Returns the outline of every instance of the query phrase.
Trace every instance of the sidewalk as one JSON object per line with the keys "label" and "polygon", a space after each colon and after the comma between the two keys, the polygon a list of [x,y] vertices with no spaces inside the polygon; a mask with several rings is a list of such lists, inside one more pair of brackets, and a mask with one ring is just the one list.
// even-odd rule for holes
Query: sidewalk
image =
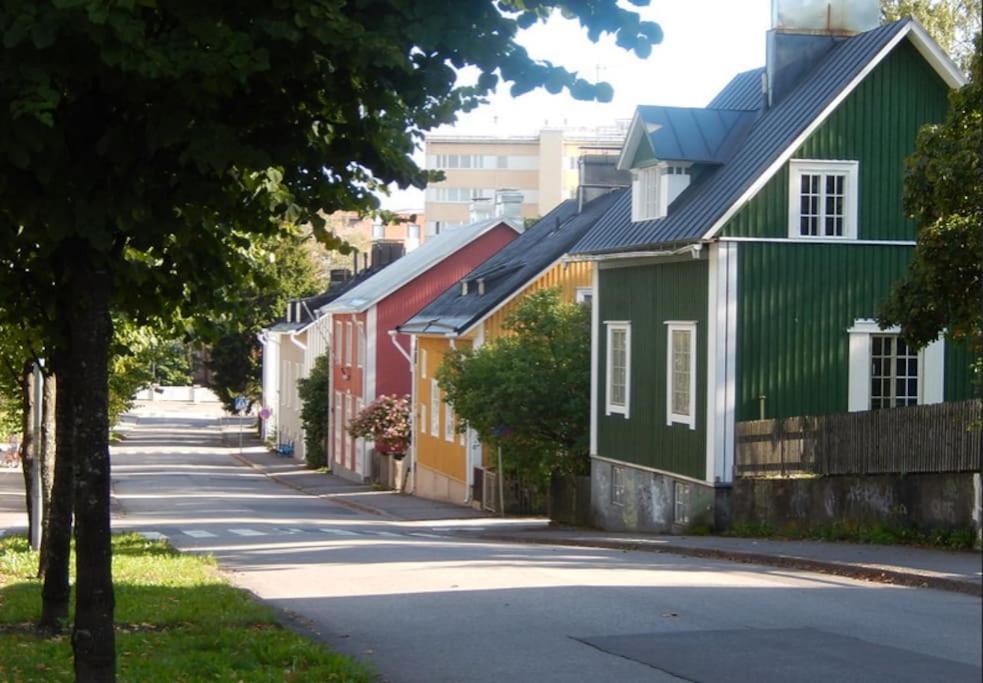
{"label": "sidewalk", "polygon": [[832,542],[698,536],[660,536],[551,527],[539,530],[502,530],[471,535],[486,540],[572,546],[582,546],[669,553],[821,572],[886,583],[919,587],[928,587],[982,596],[983,558],[979,552],[938,550],[906,546],[890,546]]}
{"label": "sidewalk", "polygon": [[327,473],[312,471],[295,458],[274,456],[264,448],[255,446],[255,437],[241,455],[234,453],[235,457],[274,480],[301,492],[327,499],[367,513],[394,520],[411,521],[483,518],[487,515],[467,507],[425,499],[388,490],[376,490],[370,485],[358,484]]}

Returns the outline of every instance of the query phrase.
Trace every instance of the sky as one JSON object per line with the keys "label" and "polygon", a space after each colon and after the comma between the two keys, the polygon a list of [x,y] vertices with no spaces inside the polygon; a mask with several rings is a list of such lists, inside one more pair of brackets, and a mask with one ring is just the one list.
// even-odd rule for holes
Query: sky
{"label": "sky", "polygon": [[[770,0],[652,0],[650,7],[636,8],[645,20],[659,22],[664,35],[662,43],[655,45],[645,61],[615,45],[613,37],[605,36],[593,44],[576,22],[557,16],[520,33],[519,41],[534,58],[550,60],[592,80],[605,80],[614,87],[614,100],[604,104],[574,101],[567,93],[552,95],[540,89],[513,99],[508,93],[508,86],[500,86],[488,104],[460,117],[455,126],[444,126],[432,132],[443,134],[533,134],[543,127],[572,127],[610,125],[617,119],[630,119],[637,105],[703,106],[737,73],[764,65],[765,36],[770,20]],[[384,209],[422,209],[423,192],[415,190],[397,191],[382,200]],[[419,153],[417,161],[422,164],[424,158]]]}

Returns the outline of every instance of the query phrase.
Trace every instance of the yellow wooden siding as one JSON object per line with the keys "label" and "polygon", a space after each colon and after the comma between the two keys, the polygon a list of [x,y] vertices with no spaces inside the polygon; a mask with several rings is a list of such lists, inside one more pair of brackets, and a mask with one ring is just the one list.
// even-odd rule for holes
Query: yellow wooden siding
{"label": "yellow wooden siding", "polygon": [[[450,343],[445,337],[417,336],[417,371],[414,379],[416,386],[416,396],[414,410],[416,422],[420,427],[417,433],[417,459],[420,464],[462,483],[466,482],[466,451],[465,446],[460,445],[460,435],[455,431],[452,442],[445,439],[446,421],[446,411],[442,400],[440,404],[437,435],[431,434],[431,387],[437,371],[450,347]],[[426,406],[425,423],[421,424],[421,406]]]}
{"label": "yellow wooden siding", "polygon": [[591,264],[587,262],[574,262],[572,263],[560,263],[552,267],[535,280],[529,284],[516,296],[486,320],[484,326],[486,340],[493,339],[502,334],[502,327],[505,319],[522,298],[529,293],[542,289],[557,288],[561,289],[561,300],[565,302],[575,302],[577,288],[591,287]]}

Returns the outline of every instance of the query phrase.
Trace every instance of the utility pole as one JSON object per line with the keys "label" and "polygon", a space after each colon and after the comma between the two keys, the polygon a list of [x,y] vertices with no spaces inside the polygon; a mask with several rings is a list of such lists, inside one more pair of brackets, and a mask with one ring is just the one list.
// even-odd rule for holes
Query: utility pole
{"label": "utility pole", "polygon": [[33,431],[34,435],[33,444],[34,452],[33,456],[34,464],[32,472],[31,490],[32,510],[30,533],[30,546],[36,551],[40,549],[42,532],[43,502],[41,461],[43,445],[41,437],[42,427],[42,410],[44,377],[40,367],[43,361],[39,361],[34,364],[33,370],[34,380],[34,390]]}

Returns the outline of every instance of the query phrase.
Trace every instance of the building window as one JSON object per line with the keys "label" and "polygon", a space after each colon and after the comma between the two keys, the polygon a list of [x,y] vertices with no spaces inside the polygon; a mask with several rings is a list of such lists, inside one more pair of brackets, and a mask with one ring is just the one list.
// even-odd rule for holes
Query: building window
{"label": "building window", "polygon": [[340,366],[343,360],[343,349],[344,345],[343,334],[343,326],[341,322],[336,322],[335,325],[334,339],[335,353],[335,362]]}
{"label": "building window", "polygon": [[420,378],[427,378],[427,349],[420,349],[419,353],[420,373]]}
{"label": "building window", "polygon": [[588,287],[577,287],[575,294],[575,299],[576,303],[590,306],[592,301],[592,288]]}
{"label": "building window", "polygon": [[679,423],[689,425],[691,429],[695,429],[696,382],[696,322],[668,321],[667,326],[667,364],[666,368],[667,388],[667,424]]}
{"label": "building window", "polygon": [[459,445],[463,447],[466,446],[466,432],[467,428],[466,424],[460,424],[459,427],[458,437]]}
{"label": "building window", "polygon": [[335,460],[340,461],[342,457],[342,436],[344,429],[344,417],[342,411],[342,396],[341,392],[335,392],[334,398],[335,424],[334,436],[335,456]]}
{"label": "building window", "polygon": [[940,339],[917,351],[901,340],[899,328],[880,328],[874,319],[859,319],[849,330],[849,363],[848,408],[851,412],[923,404],[941,403],[944,398],[944,339]]}
{"label": "building window", "polygon": [[439,438],[440,430],[440,390],[437,382],[434,378],[431,382],[430,411],[430,432],[431,436]]}
{"label": "building window", "polygon": [[347,368],[352,366],[353,346],[354,337],[353,336],[353,326],[351,322],[347,322],[345,325],[345,333],[344,337],[345,341],[344,347],[344,364]]}
{"label": "building window", "polygon": [[445,410],[444,421],[444,436],[446,441],[453,443],[455,435],[455,422],[453,409],[451,404],[445,402],[444,404]]}
{"label": "building window", "polygon": [[834,161],[792,160],[789,165],[789,228],[788,233],[790,238],[815,238],[856,239],[857,233],[858,161]]}
{"label": "building window", "polygon": [[690,178],[688,165],[678,163],[670,164],[661,163],[632,171],[632,220],[636,222],[661,218],[667,215],[668,207],[689,184]]}
{"label": "building window", "polygon": [[421,402],[420,404],[419,421],[417,433],[421,435],[426,433],[427,423],[427,408],[426,404]]}
{"label": "building window", "polygon": [[917,352],[911,350],[898,335],[871,335],[871,409],[887,408],[901,406],[918,404],[918,361]]}
{"label": "building window", "polygon": [[357,367],[361,368],[365,366],[366,350],[366,341],[364,323],[358,321],[357,326]]}
{"label": "building window", "polygon": [[629,414],[630,388],[630,361],[631,357],[630,322],[607,322],[606,402],[606,414],[619,413],[628,418]]}

